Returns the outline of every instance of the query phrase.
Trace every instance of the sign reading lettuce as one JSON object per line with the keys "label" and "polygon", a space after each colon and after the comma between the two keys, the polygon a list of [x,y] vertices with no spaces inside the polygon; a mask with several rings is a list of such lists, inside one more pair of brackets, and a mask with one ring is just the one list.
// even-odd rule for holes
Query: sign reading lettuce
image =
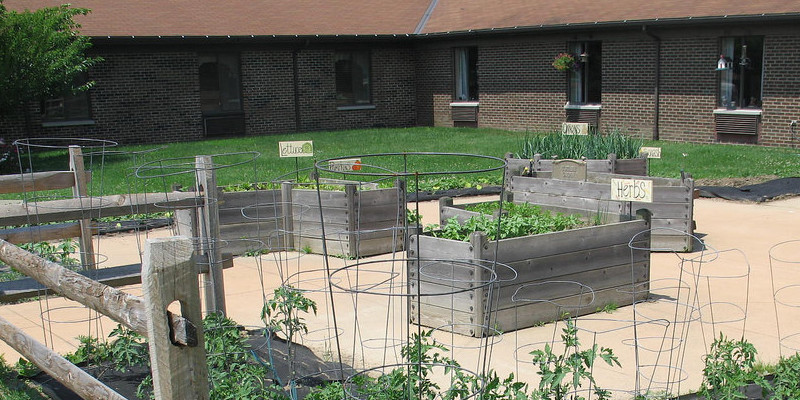
{"label": "sign reading lettuce", "polygon": [[279,142],[279,156],[283,158],[284,157],[313,157],[313,141],[286,141],[284,142]]}

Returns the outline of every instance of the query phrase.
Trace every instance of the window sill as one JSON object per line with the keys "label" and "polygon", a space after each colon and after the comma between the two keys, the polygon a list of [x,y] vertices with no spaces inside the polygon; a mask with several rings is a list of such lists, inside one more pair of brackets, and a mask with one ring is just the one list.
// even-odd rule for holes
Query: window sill
{"label": "window sill", "polygon": [[337,110],[342,111],[364,110],[371,110],[376,109],[376,105],[353,105],[349,106],[337,106]]}
{"label": "window sill", "polygon": [[479,106],[479,102],[473,101],[471,102],[451,102],[450,105],[452,107],[477,107]]}
{"label": "window sill", "polygon": [[762,109],[733,109],[719,108],[713,110],[713,114],[739,115],[755,115],[759,116],[762,115],[763,111]]}
{"label": "window sill", "polygon": [[82,126],[95,125],[95,121],[92,119],[86,119],[82,120],[57,121],[42,122],[42,127],[56,127],[77,126]]}
{"label": "window sill", "polygon": [[572,104],[569,103],[565,104],[564,109],[589,110],[601,110],[602,106],[599,104]]}

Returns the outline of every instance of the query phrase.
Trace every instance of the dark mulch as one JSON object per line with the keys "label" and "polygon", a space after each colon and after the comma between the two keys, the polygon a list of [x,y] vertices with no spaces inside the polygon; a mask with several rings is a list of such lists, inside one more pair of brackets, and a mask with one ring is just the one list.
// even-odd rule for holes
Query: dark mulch
{"label": "dark mulch", "polygon": [[789,195],[800,195],[800,177],[793,177],[789,178],[781,178],[762,183],[738,187],[724,186],[698,186],[701,197],[714,198],[722,198],[728,200],[762,202]]}

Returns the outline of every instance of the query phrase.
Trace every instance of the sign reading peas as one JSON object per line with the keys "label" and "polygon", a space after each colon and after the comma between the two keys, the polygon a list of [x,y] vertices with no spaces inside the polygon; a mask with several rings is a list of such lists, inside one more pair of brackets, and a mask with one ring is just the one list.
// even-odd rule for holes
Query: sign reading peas
{"label": "sign reading peas", "polygon": [[284,142],[279,142],[279,155],[281,158],[288,157],[313,157],[314,154],[313,149],[313,141],[286,141]]}

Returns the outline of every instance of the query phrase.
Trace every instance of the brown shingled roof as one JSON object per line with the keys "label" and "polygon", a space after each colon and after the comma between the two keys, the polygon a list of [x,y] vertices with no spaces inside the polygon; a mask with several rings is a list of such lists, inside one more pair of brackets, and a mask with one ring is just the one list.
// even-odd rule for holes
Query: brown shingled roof
{"label": "brown shingled roof", "polygon": [[619,22],[637,20],[662,20],[747,15],[796,13],[800,12],[800,0],[757,0],[753,1],[729,0],[659,0],[655,1],[633,0],[472,0],[439,0],[435,10],[422,33],[462,31],[498,28],[563,25],[568,24]]}
{"label": "brown shingled roof", "polygon": [[77,19],[82,25],[81,33],[90,36],[205,36],[298,35],[404,34],[413,32],[429,5],[430,0],[161,0],[5,0],[6,8],[18,10],[40,8],[70,2],[73,6],[91,9],[91,15]]}
{"label": "brown shingled roof", "polygon": [[[715,0],[685,1],[667,0],[648,2],[639,0],[359,0],[71,0],[73,6],[89,8],[93,13],[80,19],[83,34],[91,36],[212,36],[413,34],[431,3],[437,4],[420,33],[434,33],[502,28],[552,26],[571,24],[699,18],[747,15],[800,14],[800,0]],[[70,0],[5,0],[8,9],[32,9],[60,4]]]}

